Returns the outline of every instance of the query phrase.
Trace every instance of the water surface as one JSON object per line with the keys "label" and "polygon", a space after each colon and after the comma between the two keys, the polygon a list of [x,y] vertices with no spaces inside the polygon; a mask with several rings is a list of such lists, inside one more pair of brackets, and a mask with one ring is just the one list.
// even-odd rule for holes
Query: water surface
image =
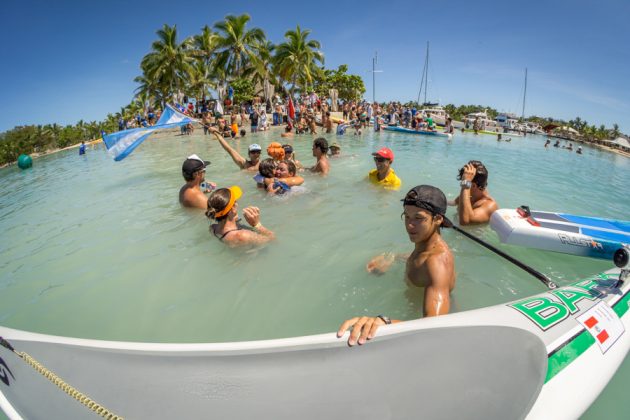
{"label": "water surface", "polygon": [[[33,169],[22,171],[14,167],[0,170],[0,324],[10,327],[51,334],[111,340],[174,342],[212,342],[265,339],[334,331],[347,316],[385,314],[398,319],[416,319],[422,312],[422,291],[405,286],[402,263],[383,276],[367,275],[364,264],[381,251],[407,252],[412,249],[400,218],[403,193],[417,184],[431,184],[441,188],[451,200],[459,193],[457,170],[470,159],[482,160],[489,169],[489,191],[503,208],[525,204],[535,209],[630,220],[630,161],[625,157],[585,147],[583,156],[563,149],[543,149],[544,137],[513,138],[511,142],[497,142],[494,136],[457,133],[453,141],[392,133],[368,133],[358,136],[325,136],[342,144],[344,157],[332,160],[330,176],[324,179],[305,173],[305,193],[272,199],[256,189],[250,173],[239,171],[217,142],[199,132],[187,137],[168,135],[149,139],[123,162],[114,162],[100,145],[81,157],[75,149],[35,160]],[[209,223],[201,211],[183,210],[177,200],[183,159],[194,152],[212,162],[205,177],[221,186],[240,185],[245,192],[239,204],[260,206],[263,224],[275,232],[278,240],[262,249],[246,252],[228,249],[207,232]],[[454,253],[458,278],[454,294],[455,310],[461,311],[514,300],[546,290],[536,279],[452,230],[442,232]],[[488,226],[473,228],[469,231],[543,272],[561,285],[612,267],[608,262],[504,245]],[[383,191],[365,182],[366,173],[375,166],[370,154],[385,145],[397,154],[393,166],[404,183],[400,192]],[[291,139],[298,158],[308,166],[313,164],[311,135]],[[254,134],[232,144],[242,153],[254,141],[264,146],[279,139],[278,132]],[[608,390],[587,415],[594,418],[599,414],[611,415],[609,400],[616,394]],[[616,388],[630,385],[627,361],[615,379]]]}

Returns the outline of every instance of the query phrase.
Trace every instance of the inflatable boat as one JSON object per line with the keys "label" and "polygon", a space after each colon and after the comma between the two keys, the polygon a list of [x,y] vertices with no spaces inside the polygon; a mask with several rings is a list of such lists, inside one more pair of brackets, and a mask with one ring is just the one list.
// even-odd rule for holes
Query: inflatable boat
{"label": "inflatable boat", "polygon": [[452,138],[452,134],[434,131],[430,131],[418,130],[407,128],[396,126],[392,126],[382,125],[382,129],[388,131],[400,132],[404,133],[420,135],[434,136],[437,137]]}
{"label": "inflatable boat", "polygon": [[527,205],[517,209],[500,209],[492,214],[490,224],[503,243],[516,245],[594,258],[611,259],[616,251],[620,249],[624,244],[630,244],[630,221],[624,221],[572,215],[571,214],[539,211],[530,211]]}
{"label": "inflatable boat", "polygon": [[169,344],[102,341],[45,335],[0,327],[0,408],[12,419],[122,418],[139,419],[207,418],[228,419],[322,419],[394,419],[407,418],[576,419],[588,408],[609,381],[630,350],[630,277],[626,269],[608,271],[532,297],[490,307],[380,327],[377,336],[364,346],[347,347],[347,336],[338,339],[334,333],[263,341],[208,344]]}

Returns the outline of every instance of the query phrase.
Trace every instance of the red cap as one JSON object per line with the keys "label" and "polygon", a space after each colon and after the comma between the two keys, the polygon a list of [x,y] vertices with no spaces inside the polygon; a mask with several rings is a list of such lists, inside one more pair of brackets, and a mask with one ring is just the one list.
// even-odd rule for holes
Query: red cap
{"label": "red cap", "polygon": [[393,162],[394,158],[394,154],[392,150],[386,147],[384,147],[371,155],[375,156],[379,156],[388,159]]}

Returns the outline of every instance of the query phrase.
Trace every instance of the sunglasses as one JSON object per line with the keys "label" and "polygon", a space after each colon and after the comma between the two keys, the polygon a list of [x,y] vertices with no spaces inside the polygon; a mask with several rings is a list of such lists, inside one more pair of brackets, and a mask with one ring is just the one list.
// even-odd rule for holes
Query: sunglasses
{"label": "sunglasses", "polygon": [[390,160],[382,157],[376,156],[375,155],[374,160],[375,162],[382,163],[386,161],[388,161]]}
{"label": "sunglasses", "polygon": [[251,151],[248,153],[255,154],[261,154],[261,151],[255,150],[257,151]]}

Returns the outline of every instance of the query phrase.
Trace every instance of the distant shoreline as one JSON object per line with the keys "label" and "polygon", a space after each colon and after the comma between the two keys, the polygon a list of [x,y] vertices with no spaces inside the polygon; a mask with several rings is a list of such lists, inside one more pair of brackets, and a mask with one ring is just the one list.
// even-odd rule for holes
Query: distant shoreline
{"label": "distant shoreline", "polygon": [[[67,147],[49,150],[42,152],[31,153],[30,157],[34,159],[45,156],[51,155],[63,151],[78,148],[82,143],[78,143]],[[577,142],[583,145],[614,153],[626,157],[630,158],[630,153],[603,145],[596,144],[585,142]],[[173,128],[164,133],[157,133],[154,135],[161,137],[165,134],[178,133],[181,131],[177,128]],[[97,139],[84,142],[87,145],[97,144],[102,142],[102,137]],[[17,161],[13,162],[0,165],[0,169],[15,165]],[[268,130],[273,130],[281,128],[283,126],[270,126]],[[201,125],[197,124],[196,129],[202,129]],[[509,132],[504,134],[509,135]]]}

